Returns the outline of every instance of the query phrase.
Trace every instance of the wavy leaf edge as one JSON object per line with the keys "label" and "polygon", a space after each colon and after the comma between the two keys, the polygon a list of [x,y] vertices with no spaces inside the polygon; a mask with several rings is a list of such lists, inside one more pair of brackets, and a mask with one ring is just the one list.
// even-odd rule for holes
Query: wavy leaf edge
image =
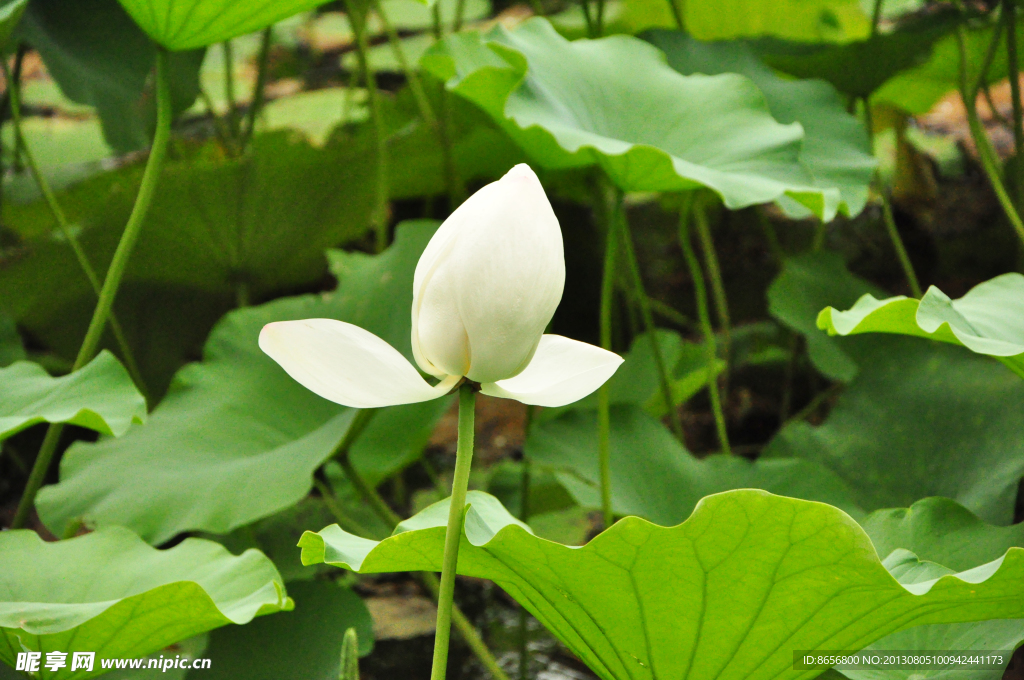
{"label": "wavy leaf edge", "polygon": [[[1002,556],[992,561],[964,571],[947,574],[938,578],[908,585],[899,582],[883,564],[894,555],[879,557],[866,531],[852,517],[842,510],[824,503],[780,496],[758,489],[738,489],[710,495],[700,500],[689,517],[677,525],[665,527],[636,516],[626,516],[582,546],[569,546],[536,536],[531,530],[509,514],[495,497],[483,492],[473,491],[468,492],[464,519],[463,538],[476,548],[486,548],[491,542],[499,540],[506,534],[518,532],[530,535],[536,541],[557,546],[567,551],[594,552],[604,543],[617,540],[617,535],[635,525],[663,532],[681,531],[690,524],[702,521],[704,513],[715,512],[710,506],[711,500],[740,495],[757,495],[783,499],[797,505],[821,507],[836,515],[842,522],[851,525],[859,540],[871,547],[877,569],[910,594],[923,597],[937,585],[958,581],[968,584],[980,584],[999,573],[1007,557],[1015,556],[1024,563],[1024,548],[1011,548]],[[377,547],[415,529],[405,529],[401,523],[393,535],[381,541],[363,538],[347,533],[335,523],[318,532],[306,531],[300,539],[301,561],[304,566],[322,563],[347,569],[356,573],[383,573],[374,571],[361,572],[363,563]],[[482,501],[500,507],[508,519],[508,523],[493,531],[474,508],[473,503]],[[347,561],[333,561],[329,559],[326,537],[342,537],[351,544],[351,556],[360,558]],[[427,507],[421,514],[444,507],[449,498]],[[417,530],[445,530],[445,524],[433,524]],[[913,560],[925,562],[908,551],[902,551],[913,555]]]}
{"label": "wavy leaf edge", "polygon": [[[953,303],[965,301],[974,296],[976,300],[1000,285],[1009,284],[1024,288],[1024,276],[1018,273],[1007,273],[980,284],[955,301],[935,286],[930,286],[920,300],[900,295],[879,300],[869,293],[860,297],[850,309],[843,311],[830,307],[820,310],[816,321],[817,327],[832,336],[848,336],[862,333],[879,332],[915,336],[965,347],[974,353],[992,356],[1006,365],[1019,376],[1024,377],[1024,337],[1018,342],[991,337],[973,328],[971,322]],[[942,316],[956,315],[967,328],[958,328]]]}
{"label": "wavy leaf edge", "polygon": [[[477,80],[485,80],[487,73],[500,74],[505,82],[501,94],[501,116],[505,125],[513,126],[523,133],[538,133],[549,136],[569,156],[591,155],[595,162],[583,164],[604,167],[603,158],[627,158],[646,153],[654,154],[660,162],[669,164],[678,180],[678,185],[664,190],[705,187],[716,193],[729,208],[736,209],[747,207],[746,203],[734,201],[722,188],[710,186],[700,180],[681,174],[679,165],[700,167],[716,174],[722,172],[716,168],[705,167],[675,156],[671,152],[651,144],[620,141],[628,148],[617,154],[606,151],[593,144],[584,143],[574,148],[565,147],[553,132],[538,123],[522,124],[508,109],[509,101],[526,80],[529,70],[527,58],[512,46],[502,43],[514,32],[499,25],[487,31],[448,36],[460,40],[476,40],[493,55],[493,59],[467,73],[459,73],[448,47],[451,43],[447,40],[429,49],[420,62],[430,71],[429,63],[435,64],[433,74],[443,81],[446,91],[456,92],[461,86],[469,86]],[[815,187],[810,172],[802,161],[796,162],[808,175],[807,185],[785,188],[785,181],[770,179],[779,189],[763,202],[775,202],[786,199],[792,200],[829,223],[840,212],[849,213],[849,207],[836,187]],[[742,80],[753,91],[752,96],[757,99],[757,108],[780,126],[793,129],[796,144],[803,145],[804,127],[797,121],[787,124],[779,123],[771,113],[765,95],[749,77],[732,72],[713,76],[701,75],[695,77]],[[681,78],[694,78],[679,73],[672,68],[661,50],[632,36],[622,35],[609,35],[598,39],[617,46],[625,46],[630,39],[638,40],[668,71]],[[536,16],[522,25],[528,26],[544,19]],[[479,106],[484,107],[471,96],[463,95]]]}
{"label": "wavy leaf edge", "polygon": [[[30,635],[50,635],[82,626],[101,616],[117,604],[160,590],[178,586],[195,587],[224,618],[226,623],[243,625],[260,616],[294,609],[294,601],[287,595],[283,580],[278,573],[276,579],[271,580],[277,599],[276,603],[264,602],[255,608],[247,606],[251,610],[251,615],[234,616],[231,608],[226,612],[203,585],[194,580],[187,579],[169,582],[120,598],[87,603],[21,603],[29,606],[44,607],[78,606],[89,614],[75,621],[73,625],[61,627],[45,626],[32,626],[23,621],[16,627]],[[94,540],[130,540],[155,553],[170,553],[194,542],[211,543],[218,559],[227,559],[233,566],[262,554],[258,549],[250,548],[237,555],[233,554],[223,545],[197,538],[189,538],[175,546],[164,550],[159,549],[144,542],[128,529],[117,526],[109,526],[68,540],[80,540],[92,536]],[[44,550],[55,543],[46,541],[33,530],[13,530],[5,535],[8,541],[21,542],[21,547],[31,550]],[[254,599],[265,587],[247,596],[244,600]],[[1,619],[0,626],[8,627]]]}

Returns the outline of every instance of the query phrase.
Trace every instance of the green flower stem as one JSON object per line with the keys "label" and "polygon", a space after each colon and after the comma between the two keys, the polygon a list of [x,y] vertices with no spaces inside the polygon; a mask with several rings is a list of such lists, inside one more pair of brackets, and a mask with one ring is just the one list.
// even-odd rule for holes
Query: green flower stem
{"label": "green flower stem", "polygon": [[961,98],[965,107],[970,131],[978,150],[978,154],[982,167],[1005,214],[1022,243],[1024,243],[1024,224],[1006,189],[1001,177],[998,158],[978,116],[976,106],[977,94],[981,86],[985,82],[987,70],[999,41],[1000,30],[996,31],[977,82],[969,85],[967,71],[967,54],[963,27],[958,25],[956,35],[959,52],[959,86]]}
{"label": "green flower stem", "polygon": [[678,441],[683,441],[683,432],[678,411],[675,407],[669,372],[659,345],[651,307],[648,301],[635,252],[630,228],[627,221],[620,192],[617,199],[613,217],[622,242],[622,246],[632,285],[646,331],[650,341],[653,355],[658,373],[660,387],[669,417],[670,426]]}
{"label": "green flower stem", "polygon": [[461,30],[463,23],[465,8],[465,0],[457,0],[455,15],[452,28],[452,31],[456,33]]}
{"label": "green flower stem", "polygon": [[[24,43],[19,43],[14,56],[13,74],[13,78],[8,77],[6,82],[20,82],[24,58],[28,48]],[[8,86],[0,97],[0,125],[4,122],[9,111],[10,95],[10,89]],[[2,161],[2,155],[3,143],[0,139],[0,178],[4,173],[4,169]],[[0,209],[2,209],[3,201],[3,191],[2,182],[0,182]],[[16,137],[14,153],[18,153],[19,142]],[[6,66],[6,59],[3,61]]]}
{"label": "green flower stem", "polygon": [[464,382],[459,391],[459,407],[457,457],[445,541],[440,586],[431,680],[445,680],[446,675],[455,581],[459,549],[462,536],[469,477],[472,460],[474,441],[475,391],[471,384]]}
{"label": "green flower stem", "polygon": [[[384,523],[393,529],[403,519],[394,512],[372,486],[352,466],[348,454],[350,449],[377,411],[373,409],[362,409],[356,416],[353,422],[331,457],[339,463],[346,475],[357,491]],[[456,605],[452,604],[451,621],[472,652],[495,680],[509,680],[495,658],[481,638],[471,622]],[[333,506],[328,502],[328,507],[341,524],[351,524],[351,520],[341,510],[340,504],[327,487],[323,485],[317,487],[321,494],[326,494],[334,501]],[[440,582],[433,573],[419,573],[416,577],[437,601],[440,591]],[[363,536],[371,536],[368,532]]]}
{"label": "green flower stem", "polygon": [[358,653],[358,639],[356,629],[350,626],[345,632],[342,643],[339,680],[359,680]]}
{"label": "green flower stem", "polygon": [[[528,621],[529,615],[525,608],[520,605],[518,616],[518,632],[519,676],[520,680],[528,680],[530,663]],[[527,524],[530,516],[529,500],[531,477],[531,464],[524,447],[522,466],[520,497],[520,520]],[[525,405],[524,436],[524,443],[529,436],[533,419],[534,407],[530,405]]]}
{"label": "green flower stem", "polygon": [[[605,209],[606,240],[601,289],[599,320],[599,335],[602,348],[610,351],[612,343],[612,311],[618,242],[617,231],[614,218],[608,216]],[[602,511],[604,527],[608,528],[613,524],[614,518],[612,507],[610,469],[610,397],[609,388],[606,381],[598,390],[598,452]]]}
{"label": "green flower stem", "polygon": [[225,91],[228,107],[227,116],[229,128],[232,140],[236,142],[240,139],[239,121],[237,104],[235,98],[234,67],[234,60],[233,47],[231,41],[227,40],[222,43],[223,56],[225,71]]}
{"label": "green flower stem", "polygon": [[757,207],[752,208],[752,209],[763,232],[770,253],[781,269],[787,255],[781,245],[775,228],[763,210]]}
{"label": "green flower stem", "polygon": [[871,31],[870,35],[872,39],[877,35],[881,17],[881,13],[884,0],[875,0],[872,15]]}
{"label": "green flower stem", "polygon": [[587,29],[587,34],[588,38],[594,38],[599,36],[596,31],[596,27],[589,5],[589,0],[580,0],[580,3],[584,17]]}
{"label": "green flower stem", "polygon": [[353,0],[346,0],[345,6],[355,34],[358,63],[362,81],[367,89],[376,146],[376,182],[375,207],[372,223],[376,238],[375,246],[378,253],[383,251],[388,246],[388,205],[389,199],[387,138],[380,99],[380,94],[377,86],[375,74],[370,71],[368,59],[369,46],[366,32],[367,14],[359,12]]}
{"label": "green flower stem", "polygon": [[[449,209],[453,210],[465,200],[466,196],[465,187],[459,177],[453,151],[452,110],[449,100],[449,93],[444,83],[439,83],[439,94],[440,116],[436,127],[442,151],[445,175],[445,180],[449,201]],[[441,41],[444,36],[444,29],[440,12],[440,3],[435,3],[433,9],[433,32],[436,41]]]}
{"label": "green flower stem", "polygon": [[722,338],[722,354],[726,364],[721,380],[722,400],[727,400],[729,377],[729,361],[731,357],[731,322],[723,279],[719,262],[713,241],[706,209],[699,197],[694,199],[694,220],[709,275]]}
{"label": "green flower stem", "polygon": [[[880,176],[876,171],[875,180],[881,201],[883,222],[911,292],[913,296],[920,299],[923,295],[922,290],[907,251],[897,228],[886,189],[881,182]],[[873,153],[874,145],[874,139],[873,118],[869,98],[864,98],[863,102],[865,122],[870,146]]]}
{"label": "green flower stem", "polygon": [[889,198],[884,188],[880,186],[880,193],[883,219],[887,232],[894,247],[913,296],[919,299],[923,296],[923,292],[905,247],[899,234]]}
{"label": "green flower stem", "polygon": [[812,252],[820,252],[824,246],[827,233],[827,224],[820,220],[818,220],[815,225],[815,229],[812,242]]}
{"label": "green flower stem", "polygon": [[26,483],[26,487],[20,500],[10,529],[19,529],[25,526],[34,503],[35,496],[44,481],[47,472],[63,431],[63,424],[51,424],[47,429],[45,436]]}
{"label": "green flower stem", "polygon": [[166,51],[158,46],[156,62],[157,122],[154,139],[133,209],[109,267],[90,325],[72,370],[77,370],[90,361],[95,354],[105,324],[109,316],[129,259],[137,241],[149,210],[163,166],[169,141],[172,117],[170,87]]}
{"label": "green flower stem", "polygon": [[224,149],[229,151],[233,148],[230,139],[230,134],[225,123],[221,117],[217,115],[213,102],[206,90],[200,87],[199,92],[199,97],[202,102],[204,107],[212,122],[214,133],[218,141]]}
{"label": "green flower stem", "polygon": [[[102,285],[87,255],[73,231],[49,183],[41,172],[33,154],[22,131],[20,87],[17,77],[13,76],[5,61],[0,61],[8,88],[9,103],[16,137],[19,141],[26,163],[62,234],[71,248],[80,266],[93,289],[94,293],[99,296]],[[110,314],[111,330],[120,349],[124,363],[133,381],[148,400],[148,393],[135,359],[122,328],[113,310]]]}
{"label": "green flower stem", "polygon": [[981,87],[981,91],[990,110],[994,118],[999,124],[1012,129],[1013,125],[1014,125],[1012,121],[1003,116],[994,102],[991,92],[990,86],[988,82],[984,82]]}
{"label": "green flower stem", "polygon": [[681,11],[678,5],[678,0],[667,0],[669,6],[677,27],[681,31],[685,31],[685,22]]}
{"label": "green flower stem", "polygon": [[248,110],[245,129],[240,144],[241,149],[246,148],[254,135],[256,120],[265,102],[265,90],[268,77],[270,48],[273,35],[273,26],[267,26],[262,33],[258,62],[257,78],[254,88],[252,101]]}
{"label": "green flower stem", "polygon": [[[157,122],[153,143],[133,209],[115,252],[99,295],[91,321],[71,372],[80,369],[92,359],[96,352],[132,251],[137,241],[150,206],[163,165],[170,136],[172,114],[166,50],[157,46],[156,66]],[[50,424],[21,499],[11,528],[22,528],[26,523],[36,495],[44,480],[63,431],[63,424]]]}
{"label": "green flower stem", "polygon": [[[495,680],[510,680],[486,645],[473,625],[457,605],[453,603],[451,607],[451,622],[472,652]],[[418,577],[422,585],[430,591],[435,601],[440,602],[440,582],[433,573],[419,573]]]}
{"label": "green flower stem", "polygon": [[1024,151],[1024,108],[1022,108],[1016,29],[1016,0],[1002,0],[1002,19],[1005,27],[1007,44],[1008,72],[1012,103],[1013,123],[1013,129],[1017,162],[1015,166],[1015,191],[1016,203],[1019,207],[1024,201],[1024,170],[1020,165]]}
{"label": "green flower stem", "polygon": [[398,33],[387,14],[381,0],[374,0],[374,9],[380,20],[388,37],[394,55],[400,66],[415,100],[421,116],[426,125],[433,126],[437,125],[437,120],[416,69],[412,68],[402,48]]}
{"label": "green flower stem", "polygon": [[694,284],[695,296],[699,319],[702,329],[707,358],[708,386],[711,406],[715,421],[717,434],[722,451],[728,454],[732,453],[729,443],[725,419],[720,397],[716,376],[717,353],[715,336],[711,323],[708,307],[707,292],[703,272],[692,246],[689,231],[689,211],[687,205],[680,212],[679,238],[681,247]]}

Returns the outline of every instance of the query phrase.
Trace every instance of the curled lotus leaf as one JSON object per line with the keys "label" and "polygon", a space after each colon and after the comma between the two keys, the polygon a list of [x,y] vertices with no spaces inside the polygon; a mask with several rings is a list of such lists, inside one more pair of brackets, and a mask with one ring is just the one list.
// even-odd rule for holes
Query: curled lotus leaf
{"label": "curled lotus leaf", "polygon": [[[581,548],[569,547],[536,537],[515,520],[494,498],[475,491],[469,497],[458,568],[460,574],[493,580],[530,611],[604,680],[650,680],[673,677],[761,680],[811,678],[822,670],[794,670],[793,651],[813,649],[859,649],[893,632],[929,624],[1024,616],[1024,550],[1013,548],[999,559],[971,570],[902,586],[881,563],[867,534],[845,513],[828,505],[777,496],[755,490],[738,490],[705,497],[686,521],[674,527],[660,527],[635,517],[625,518]],[[317,533],[308,532],[299,540],[305,565],[324,562],[362,573],[440,570],[442,560],[447,510],[443,500],[398,527],[392,536],[379,543],[346,533],[335,524]]]}

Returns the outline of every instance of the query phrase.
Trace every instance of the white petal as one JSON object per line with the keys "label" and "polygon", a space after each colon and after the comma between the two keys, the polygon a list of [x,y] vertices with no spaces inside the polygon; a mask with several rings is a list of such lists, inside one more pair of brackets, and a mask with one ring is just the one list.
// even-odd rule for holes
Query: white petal
{"label": "white petal", "polygon": [[434,375],[466,375],[470,366],[470,352],[469,341],[458,309],[451,267],[440,267],[434,272],[429,284],[414,303],[415,346],[422,352],[424,347],[429,348],[429,358],[413,352],[415,357],[422,368]]}
{"label": "white petal", "polygon": [[488,395],[513,399],[526,404],[550,407],[564,406],[579,400],[594,392],[612,376],[623,361],[618,355],[598,347],[559,336],[546,334],[541,339],[533,359],[523,372],[514,378],[481,385],[481,392]]}
{"label": "white petal", "polygon": [[478,382],[492,382],[514,377],[528,365],[542,333],[550,321],[561,299],[565,278],[563,244],[559,224],[539,180],[527,165],[518,165],[488,189],[486,212],[481,211],[479,222],[459,235],[450,256],[450,262],[457,262],[456,283],[460,313],[469,339],[471,362],[467,377]]}
{"label": "white petal", "polygon": [[422,378],[411,363],[399,352],[377,336],[357,326],[332,319],[307,319],[296,321],[269,323],[262,329],[259,339],[259,347],[280,365],[293,379],[320,396],[343,405],[358,408],[370,408],[427,401],[446,394],[461,377],[453,376],[432,387]]}
{"label": "white petal", "polygon": [[463,372],[477,382],[490,382],[515,376],[529,363],[535,347],[561,299],[565,275],[562,239],[558,222],[537,177],[527,165],[517,165],[501,179],[482,188],[461,205],[436,232],[419,260],[415,273],[412,318],[412,345],[415,359],[423,369],[435,375]]}

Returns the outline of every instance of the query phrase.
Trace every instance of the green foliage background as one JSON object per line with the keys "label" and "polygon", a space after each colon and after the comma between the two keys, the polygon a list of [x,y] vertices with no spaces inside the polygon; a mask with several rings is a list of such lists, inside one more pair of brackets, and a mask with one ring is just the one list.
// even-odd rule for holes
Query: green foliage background
{"label": "green foliage background", "polygon": [[[265,323],[316,317],[346,320],[377,334],[409,358],[413,267],[437,226],[472,192],[524,161],[539,174],[562,225],[568,280],[551,331],[597,344],[605,329],[625,362],[608,384],[610,506],[603,507],[599,447],[603,405],[596,394],[560,409],[531,409],[485,397],[459,573],[495,582],[510,598],[501,601],[477,581],[459,581],[466,617],[456,626],[469,654],[459,678],[529,676],[571,661],[605,680],[834,677],[836,670],[794,668],[793,649],[1013,650],[1024,641],[1024,499],[1024,227],[1017,213],[1024,192],[1022,112],[1013,106],[1023,32],[1015,0],[964,5],[936,0],[532,0],[529,6],[486,0],[267,0],[7,0],[0,3],[0,43],[8,69],[0,116],[0,527],[8,528],[33,474],[42,482],[29,523],[0,535],[0,679],[23,651],[97,651],[100,658],[185,654],[213,659],[212,671],[172,670],[175,677],[338,678],[344,631],[356,630],[365,678],[421,677],[430,661],[376,640],[368,604],[396,583],[430,598],[440,561],[454,453],[451,398],[362,414],[306,392],[256,346]],[[158,121],[158,64],[164,64],[173,124],[169,150],[95,357],[71,370],[145,181]],[[544,626],[531,663],[523,654],[532,619],[500,624],[521,607]],[[852,680],[905,680],[908,670],[840,671]],[[29,676],[59,680],[100,675],[61,668]],[[611,281],[608,328],[599,318],[604,275]],[[619,238],[621,259],[605,273],[605,246]],[[52,444],[56,462],[32,472],[37,452]],[[992,669],[961,672],[969,680],[1000,676]]]}

